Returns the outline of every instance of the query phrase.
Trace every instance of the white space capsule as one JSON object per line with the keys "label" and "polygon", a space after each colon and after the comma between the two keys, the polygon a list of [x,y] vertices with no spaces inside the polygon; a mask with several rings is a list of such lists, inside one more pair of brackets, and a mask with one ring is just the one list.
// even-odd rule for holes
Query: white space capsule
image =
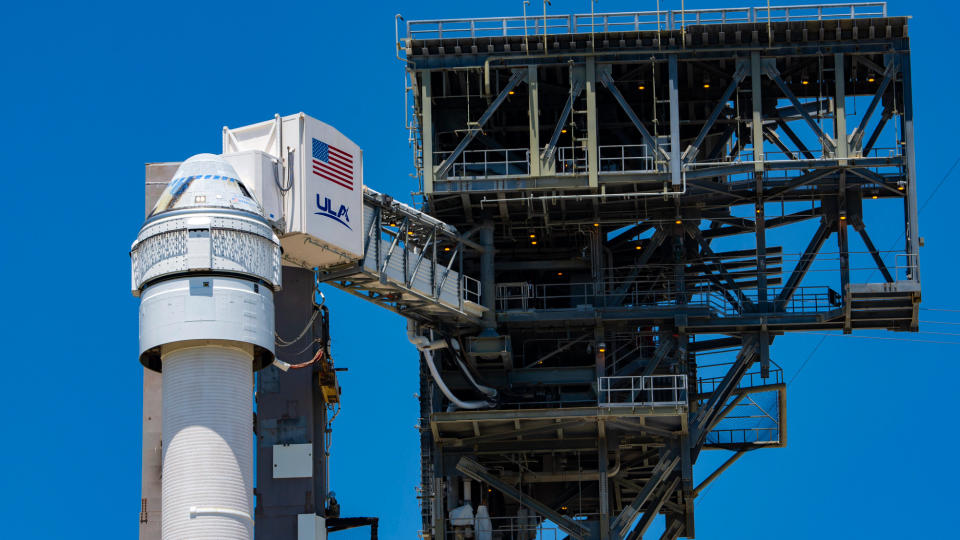
{"label": "white space capsule", "polygon": [[280,244],[254,198],[238,178],[234,168],[217,155],[199,154],[182,163],[140,231],[131,249],[133,294],[140,297],[140,360],[146,368],[162,372],[162,449],[162,540],[199,539],[253,539],[254,444],[252,420],[254,371],[271,363],[274,355],[274,291],[279,289],[281,272]]}

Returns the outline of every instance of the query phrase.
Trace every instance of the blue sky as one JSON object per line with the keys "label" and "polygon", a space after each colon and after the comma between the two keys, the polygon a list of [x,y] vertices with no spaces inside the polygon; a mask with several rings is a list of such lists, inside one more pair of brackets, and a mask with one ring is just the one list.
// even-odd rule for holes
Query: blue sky
{"label": "blue sky", "polygon": [[[4,110],[0,144],[5,181],[4,242],[0,263],[4,283],[6,380],[0,399],[2,481],[0,519],[7,538],[134,538],[139,510],[141,368],[137,360],[137,300],[130,295],[128,249],[143,219],[143,163],[181,160],[197,152],[219,152],[221,129],[303,111],[335,126],[365,149],[366,183],[405,202],[414,188],[403,120],[402,66],[394,57],[394,13],[403,13],[408,19],[521,15],[521,1],[472,2],[425,0],[414,2],[290,2],[282,4],[231,2],[90,3],[8,3],[0,20],[0,101]],[[958,438],[952,431],[960,312],[923,310],[923,334],[864,333],[895,340],[825,337],[809,335],[779,337],[772,350],[788,381],[809,360],[789,388],[789,445],[786,449],[756,452],[739,461],[698,500],[698,538],[899,538],[941,535],[953,529],[954,487],[960,479],[953,453]],[[343,294],[328,292],[337,363],[351,370],[342,376],[345,406],[334,427],[332,483],[346,515],[380,516],[382,538],[414,538],[420,522],[414,490],[418,477],[417,362],[399,317]],[[915,16],[911,23],[920,201],[924,202],[957,158],[955,101],[960,75],[949,56],[956,46],[951,2],[893,2],[889,13]],[[925,309],[960,310],[955,280],[955,202],[960,193],[955,171],[921,213],[921,234],[927,243],[921,254]],[[600,1],[596,11],[654,10],[655,1]],[[588,1],[554,0],[553,13],[589,12]],[[705,454],[697,471],[699,480],[725,455]],[[687,8],[724,5],[688,0]],[[364,533],[338,533],[339,538],[364,538]],[[664,8],[679,8],[680,1],[663,1]]]}

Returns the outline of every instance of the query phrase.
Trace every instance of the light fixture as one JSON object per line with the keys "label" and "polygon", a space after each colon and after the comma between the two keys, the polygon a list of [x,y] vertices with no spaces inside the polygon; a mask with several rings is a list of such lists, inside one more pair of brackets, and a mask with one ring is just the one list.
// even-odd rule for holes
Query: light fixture
{"label": "light fixture", "polygon": [[536,238],[536,235],[531,233],[531,234],[528,236],[532,239]]}
{"label": "light fixture", "polygon": [[407,233],[409,236],[413,236],[415,233],[412,231],[408,231],[408,233]]}
{"label": "light fixture", "polygon": [[840,218],[840,220],[844,221],[848,218],[844,215],[841,215]]}
{"label": "light fixture", "polygon": [[390,224],[389,222],[389,226],[391,227],[395,227],[397,226],[396,223],[391,222]]}
{"label": "light fixture", "polygon": [[872,194],[872,199],[878,199],[878,195],[874,194],[873,196]]}
{"label": "light fixture", "polygon": [[804,85],[808,85],[809,81],[807,73],[804,71],[801,76],[801,84]]}
{"label": "light fixture", "polygon": [[637,89],[641,91],[645,90],[645,85],[643,84],[639,84],[637,87]]}
{"label": "light fixture", "polygon": [[682,224],[682,220],[680,219],[676,219],[675,222],[675,224],[679,225]]}
{"label": "light fixture", "polygon": [[537,245],[537,241],[533,240],[535,241],[531,241],[531,245]]}
{"label": "light fixture", "polygon": [[444,247],[444,251],[447,252],[448,252],[452,249],[449,247]]}
{"label": "light fixture", "polygon": [[635,250],[642,250],[642,246],[640,245],[636,245],[635,248]]}
{"label": "light fixture", "polygon": [[602,342],[598,344],[598,352],[603,353],[605,353],[606,349],[606,347],[605,343]]}
{"label": "light fixture", "polygon": [[872,83],[875,82],[875,78],[873,75],[869,75],[867,79],[867,83],[868,82]]}
{"label": "light fixture", "polygon": [[567,129],[562,129],[561,132],[563,134],[567,133]]}
{"label": "light fixture", "polygon": [[599,227],[599,223],[593,223],[594,228],[595,227]]}
{"label": "light fixture", "polygon": [[516,93],[512,90],[511,89],[508,93],[508,95],[513,95]]}
{"label": "light fixture", "polygon": [[563,272],[559,272],[558,271],[557,276],[563,276]]}

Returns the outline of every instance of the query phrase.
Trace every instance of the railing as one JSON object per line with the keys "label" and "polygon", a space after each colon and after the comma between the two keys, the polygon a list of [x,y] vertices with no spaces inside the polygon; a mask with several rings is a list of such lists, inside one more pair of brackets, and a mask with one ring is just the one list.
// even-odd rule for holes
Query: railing
{"label": "railing", "polygon": [[481,293],[481,283],[479,280],[466,275],[462,275],[462,296],[465,301],[469,301],[480,305]]}
{"label": "railing", "polygon": [[771,427],[759,427],[727,429],[714,429],[707,434],[706,443],[708,445],[769,444],[778,444],[780,441],[779,437],[780,429],[776,426]]}
{"label": "railing", "polygon": [[533,307],[531,302],[534,297],[534,292],[533,285],[527,282],[508,282],[496,284],[497,311],[520,310],[525,311]]}
{"label": "railing", "polygon": [[687,377],[683,375],[653,375],[651,376],[624,376],[598,377],[598,404],[603,407],[624,406],[687,406]]}
{"label": "railing", "polygon": [[[653,153],[645,143],[638,145],[613,145],[599,146],[599,172],[648,172],[657,170],[657,164]],[[664,150],[669,152],[669,144],[661,145]]]}
{"label": "railing", "polygon": [[471,532],[470,537],[476,538],[486,534],[500,540],[557,540],[566,537],[566,533],[562,533],[558,528],[540,519],[535,514],[523,519],[516,517],[490,517],[490,528],[486,528],[476,520],[472,520],[472,525],[458,524],[454,525],[453,520],[447,519],[446,540],[459,540],[467,538],[466,533]]}
{"label": "railing", "polygon": [[556,174],[582,174],[586,173],[588,169],[587,160],[587,152],[585,148],[579,147],[560,146],[557,153]]}
{"label": "railing", "polygon": [[[744,313],[737,291],[710,287],[691,287],[686,291],[675,291],[669,281],[665,287],[659,282],[639,280],[629,282],[625,280],[610,280],[600,284],[591,282],[542,284],[520,283],[498,283],[497,293],[497,308],[502,311],[535,309],[540,310],[572,309],[581,306],[603,306],[652,307],[679,306],[706,308],[721,317],[736,317]],[[781,291],[780,287],[769,287],[765,302],[760,302],[757,289],[741,289],[744,298],[754,304],[765,303],[768,309],[798,314],[827,312],[842,305],[841,295],[826,286],[796,287],[792,297],[781,306],[773,306]],[[625,292],[617,291],[627,285]]]}
{"label": "railing", "polygon": [[[779,384],[783,382],[783,373],[782,368],[771,366],[769,373],[767,378],[763,378],[758,370],[747,373],[742,377],[737,386],[738,389],[747,389],[766,385]],[[713,393],[723,380],[725,375],[721,376],[699,378],[697,381],[697,395],[701,397]],[[724,366],[733,366],[732,362],[731,363],[715,364],[708,367],[714,368]]]}
{"label": "railing", "polygon": [[806,5],[688,10],[667,10],[634,12],[538,16],[532,13],[525,17],[504,17],[407,21],[406,38],[412,40],[524,36],[530,37],[561,34],[585,34],[597,32],[628,32],[664,30],[678,30],[685,27],[709,24],[729,24],[870,18],[887,16],[886,2],[865,2],[811,5]]}
{"label": "railing", "polygon": [[[516,148],[514,149],[491,149],[463,151],[453,164],[448,174],[448,178],[478,177],[512,175],[529,175],[529,152],[527,148]],[[452,152],[434,152],[435,165],[443,161]]]}

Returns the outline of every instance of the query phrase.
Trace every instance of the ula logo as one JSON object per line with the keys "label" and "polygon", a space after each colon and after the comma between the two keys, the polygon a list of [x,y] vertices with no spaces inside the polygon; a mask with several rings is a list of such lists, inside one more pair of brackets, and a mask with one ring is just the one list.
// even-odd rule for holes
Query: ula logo
{"label": "ula logo", "polygon": [[316,194],[316,204],[318,211],[314,214],[330,218],[334,220],[351,230],[349,215],[349,208],[345,205],[339,205],[339,209],[334,209],[334,205],[329,198],[323,198],[322,202],[320,194]]}

